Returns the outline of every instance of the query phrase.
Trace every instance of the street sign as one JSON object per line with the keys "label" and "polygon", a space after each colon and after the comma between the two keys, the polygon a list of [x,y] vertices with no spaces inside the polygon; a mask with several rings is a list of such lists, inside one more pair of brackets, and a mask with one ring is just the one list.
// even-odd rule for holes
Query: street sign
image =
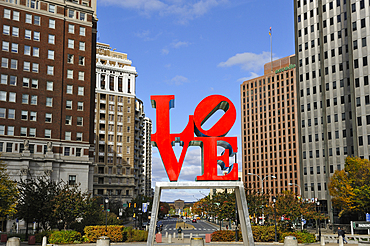
{"label": "street sign", "polygon": [[305,224],[306,224],[306,220],[304,219],[302,219],[302,223]]}
{"label": "street sign", "polygon": [[370,222],[359,221],[355,221],[354,224],[354,229],[358,230],[363,229],[370,229]]}
{"label": "street sign", "polygon": [[128,204],[124,203],[123,206],[123,208],[127,208],[128,206]]}
{"label": "street sign", "polygon": [[366,213],[366,221],[369,222],[370,222],[370,214],[368,213]]}
{"label": "street sign", "polygon": [[143,203],[142,206],[142,210],[144,213],[147,212],[148,204],[147,203]]}

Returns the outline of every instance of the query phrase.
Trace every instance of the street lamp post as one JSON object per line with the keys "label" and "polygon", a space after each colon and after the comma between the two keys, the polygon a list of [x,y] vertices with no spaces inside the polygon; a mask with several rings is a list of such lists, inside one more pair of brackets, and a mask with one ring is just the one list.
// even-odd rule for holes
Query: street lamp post
{"label": "street lamp post", "polygon": [[107,231],[107,216],[108,212],[109,200],[108,198],[105,199],[106,209],[106,233]]}
{"label": "street lamp post", "polygon": [[[277,178],[273,175],[267,175],[263,178],[262,179],[259,175],[252,173],[248,173],[248,175],[252,175],[256,176],[260,179],[261,187],[261,195],[263,195],[264,191],[263,187],[264,181],[266,178],[270,177],[274,179],[275,179]],[[263,203],[262,206],[262,225],[264,224],[264,220]]]}
{"label": "street lamp post", "polygon": [[276,197],[274,196],[273,195],[272,199],[274,206],[274,217],[275,233],[275,242],[279,242],[277,240],[277,230],[276,215]]}
{"label": "street lamp post", "polygon": [[[299,188],[300,194],[302,199],[303,199],[302,194],[301,186],[297,184],[293,183],[288,183],[289,186],[298,186]],[[303,216],[301,213],[301,231],[303,231]]]}
{"label": "street lamp post", "polygon": [[[319,239],[321,242],[321,219],[320,218],[318,219],[319,223],[318,221],[319,233]],[[317,212],[319,212],[319,207],[320,203],[318,199],[317,201]]]}

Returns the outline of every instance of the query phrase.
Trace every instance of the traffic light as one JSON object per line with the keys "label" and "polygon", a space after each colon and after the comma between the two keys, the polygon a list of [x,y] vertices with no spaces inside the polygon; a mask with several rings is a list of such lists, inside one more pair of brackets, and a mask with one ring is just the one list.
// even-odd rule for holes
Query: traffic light
{"label": "traffic light", "polygon": [[134,208],[136,208],[136,203],[134,203]]}
{"label": "traffic light", "polygon": [[129,203],[129,209],[131,207],[131,203]]}

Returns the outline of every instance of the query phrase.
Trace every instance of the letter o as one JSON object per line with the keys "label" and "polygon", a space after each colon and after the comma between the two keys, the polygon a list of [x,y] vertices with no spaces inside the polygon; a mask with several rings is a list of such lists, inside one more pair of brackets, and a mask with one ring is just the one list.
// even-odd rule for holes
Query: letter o
{"label": "letter o", "polygon": [[[227,98],[223,96],[219,95],[212,95],[203,99],[197,106],[194,113],[194,117],[195,133],[197,136],[218,137],[225,136],[229,131],[232,127],[235,122],[236,118],[236,111],[235,107],[231,101]],[[209,130],[203,130],[202,126],[218,109],[222,109],[225,113]]]}

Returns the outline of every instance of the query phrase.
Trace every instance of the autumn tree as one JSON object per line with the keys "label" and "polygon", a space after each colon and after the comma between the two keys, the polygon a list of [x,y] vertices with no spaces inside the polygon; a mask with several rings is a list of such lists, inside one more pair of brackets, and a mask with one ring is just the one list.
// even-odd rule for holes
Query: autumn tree
{"label": "autumn tree", "polygon": [[346,215],[357,215],[360,219],[364,219],[366,212],[370,211],[370,164],[369,160],[363,159],[356,157],[347,157],[345,161],[345,168],[342,170],[336,170],[334,174],[331,178],[328,186],[334,207],[340,209],[339,217]]}
{"label": "autumn tree", "polygon": [[[0,216],[1,224],[3,224],[3,220],[8,216],[12,216],[16,211],[17,191],[15,182],[11,180],[8,174],[6,169],[7,165],[4,162],[0,161]],[[1,228],[0,228],[1,231],[3,229]]]}

